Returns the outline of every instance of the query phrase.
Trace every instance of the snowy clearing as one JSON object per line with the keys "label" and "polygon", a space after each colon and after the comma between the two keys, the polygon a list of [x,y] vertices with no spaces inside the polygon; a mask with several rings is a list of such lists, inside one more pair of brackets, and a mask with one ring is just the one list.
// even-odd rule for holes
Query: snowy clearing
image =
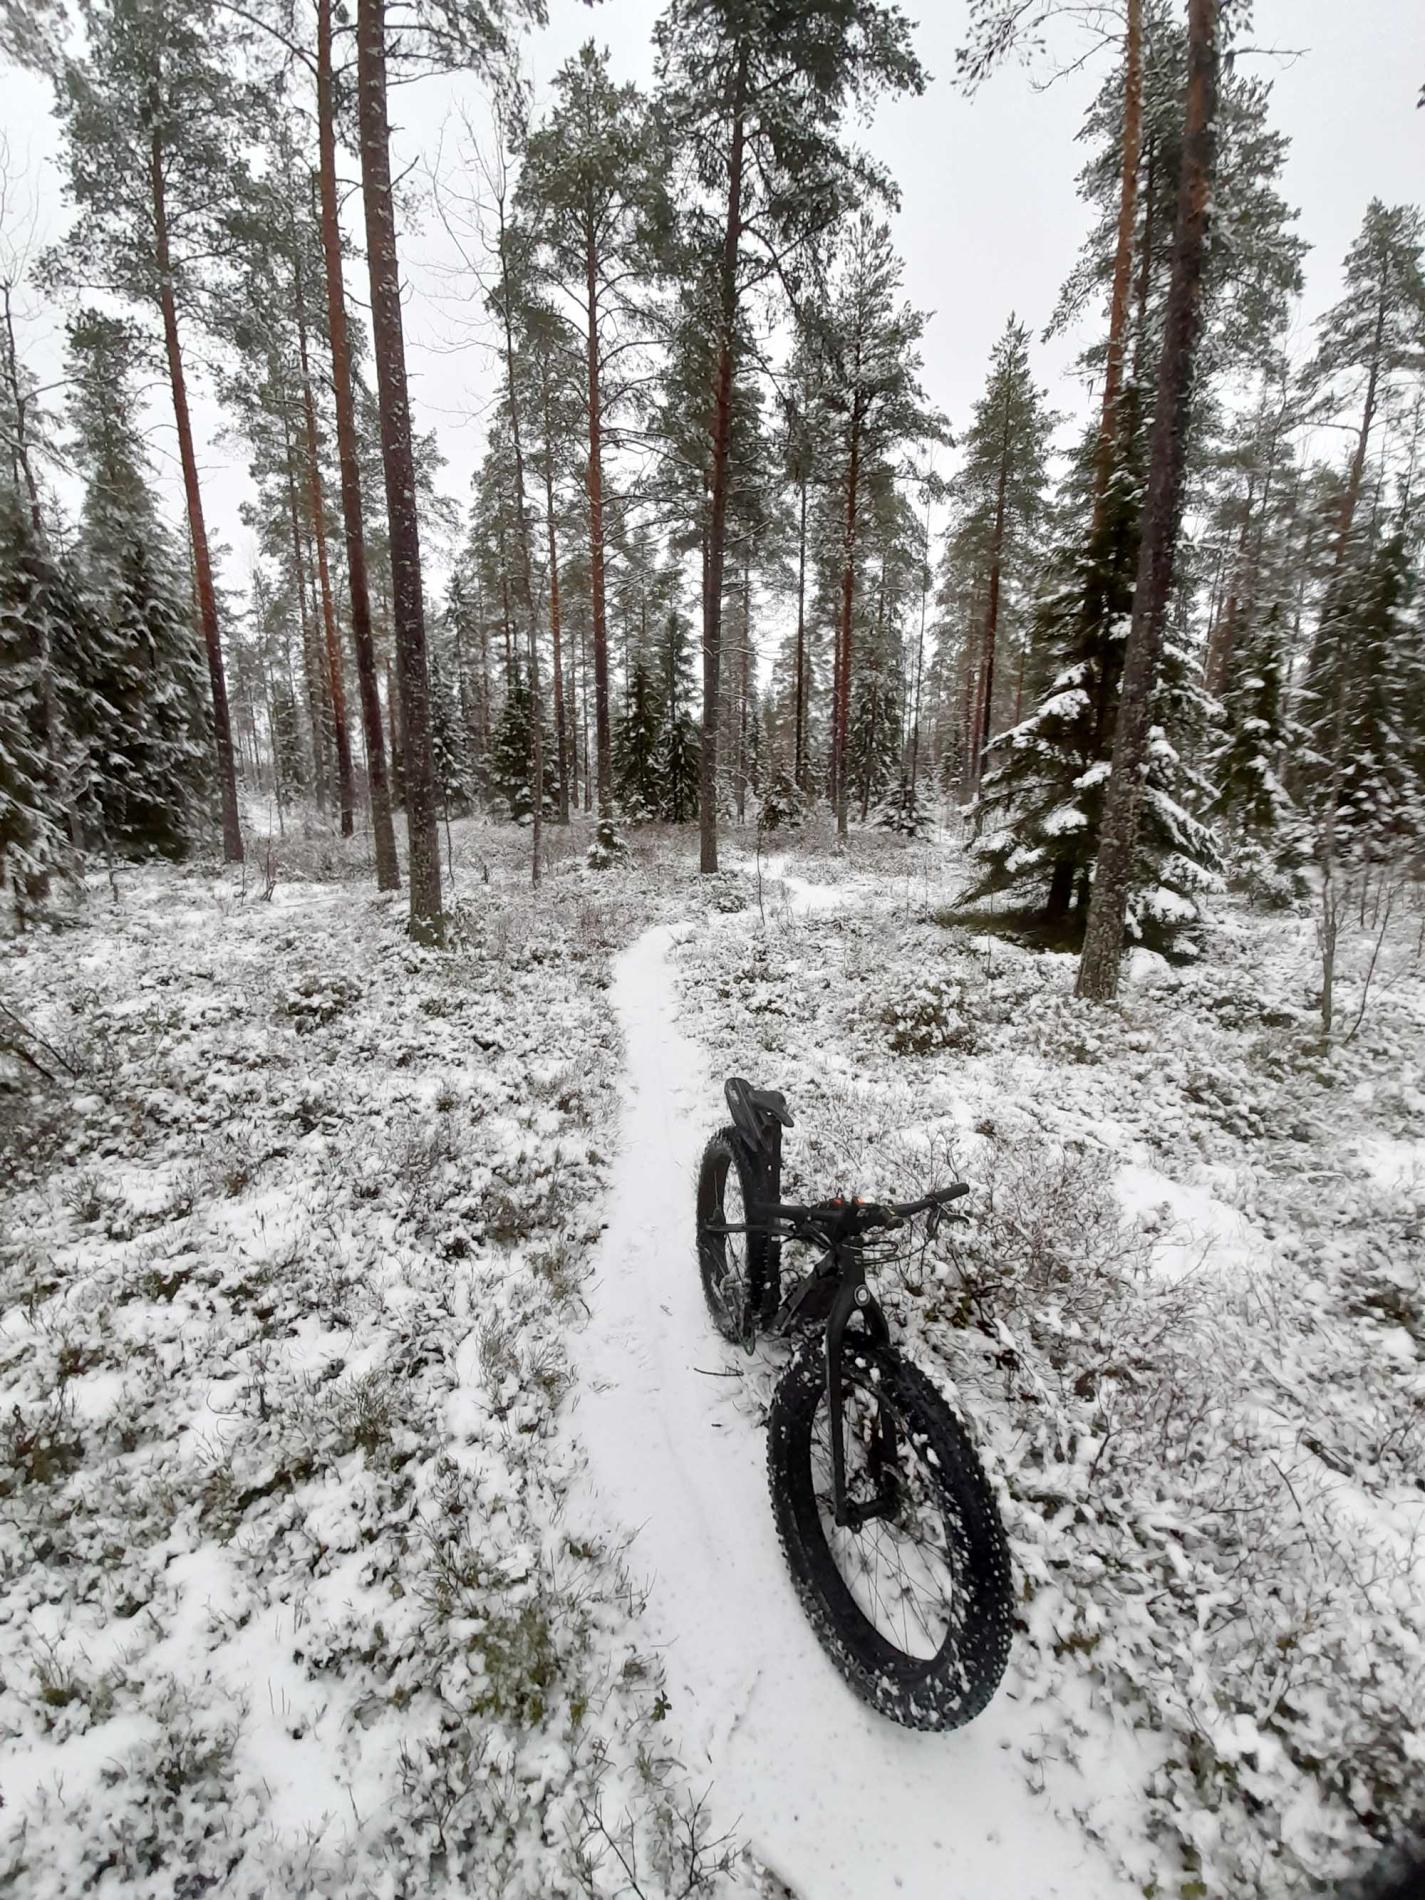
{"label": "snowy clearing", "polygon": [[[449,952],[413,949],[392,906],[340,881],[279,881],[269,901],[225,878],[156,870],[93,889],[76,928],[6,945],[3,994],[55,1053],[53,1085],[7,1077],[0,1649],[0,1867],[17,1892],[171,1894],[189,1873],[227,1893],[790,1894],[1024,1900],[1139,1892],[1193,1899],[1332,1891],[1417,1815],[1422,1715],[1421,1071],[1425,992],[1416,944],[1402,932],[1356,1039],[1323,1053],[1310,1014],[1310,922],[1224,910],[1210,959],[1133,990],[1112,1014],[1074,1003],[1071,960],[935,921],[959,868],[953,850],[862,839],[841,859],[795,850],[698,881],[682,840],[638,839],[627,867],[593,877],[567,853],[537,898],[520,888],[519,835],[471,824],[453,845],[464,903]],[[787,1193],[971,1181],[970,1222],[876,1275],[895,1328],[976,1434],[1011,1536],[1022,1618],[1008,1679],[985,1716],[948,1738],[902,1733],[861,1707],[820,1652],[784,1572],[767,1503],[763,1419],[781,1357],[726,1347],[704,1316],[693,1245],[693,1175],[730,1071],[788,1091]]]}

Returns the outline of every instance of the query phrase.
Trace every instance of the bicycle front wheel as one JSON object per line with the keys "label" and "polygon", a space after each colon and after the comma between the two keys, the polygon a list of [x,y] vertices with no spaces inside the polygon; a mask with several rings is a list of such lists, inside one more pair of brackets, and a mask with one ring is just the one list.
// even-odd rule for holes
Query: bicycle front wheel
{"label": "bicycle front wheel", "polygon": [[877,1513],[857,1525],[835,1523],[824,1342],[819,1338],[803,1347],[788,1366],[774,1397],[769,1426],[769,1489],[782,1548],[804,1608],[823,1646],[854,1690],[881,1713],[903,1725],[930,1730],[957,1729],[984,1709],[1002,1678],[1009,1654],[1012,1606],[1008,1548],[987,1479],[965,1430],[925,1376],[891,1349],[852,1338],[844,1346],[842,1374],[847,1501],[854,1507],[877,1503]]}

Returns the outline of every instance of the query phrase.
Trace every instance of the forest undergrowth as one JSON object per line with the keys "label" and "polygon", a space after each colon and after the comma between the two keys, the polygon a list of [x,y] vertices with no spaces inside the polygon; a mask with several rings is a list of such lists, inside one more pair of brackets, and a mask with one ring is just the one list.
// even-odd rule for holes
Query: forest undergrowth
{"label": "forest undergrowth", "polygon": [[3,994],[48,1080],[4,1071],[4,1235],[0,1250],[0,1730],[6,1738],[0,1888],[29,1895],[481,1892],[533,1896],[742,1892],[752,1879],[671,1750],[659,1661],[639,1646],[640,1587],[616,1547],[575,1536],[563,1516],[581,1461],[561,1411],[615,1125],[617,1038],[605,997],[610,953],[647,911],[634,878],[591,886],[570,860],[531,901],[518,833],[462,826],[451,841],[458,907],[446,953],[413,947],[399,906],[352,884],[333,840],[295,835],[253,852],[246,873],[124,871],[112,892],[98,877],[72,926],[5,945]]}
{"label": "forest undergrowth", "polygon": [[[823,886],[806,905],[749,906],[718,938],[691,935],[679,950],[686,1007],[720,1068],[784,1090],[798,1125],[785,1146],[785,1193],[913,1193],[957,1175],[972,1183],[964,1219],[876,1274],[894,1328],[975,1429],[999,1496],[1016,1563],[1020,1629],[1005,1693],[1024,1705],[1024,1771],[1113,1852],[1145,1895],[1197,1900],[1339,1892],[1425,1822],[1425,1373],[1425,1153],[1420,1140],[1425,997],[1419,905],[1386,935],[1355,1035],[1322,1045],[1319,948],[1311,915],[1220,906],[1202,959],[1177,968],[1142,954],[1121,1004],[1108,1014],[1073,998],[1075,960],[964,927],[945,906],[960,870],[954,857],[865,837],[846,861],[789,856],[786,869]],[[1365,927],[1342,939],[1352,1022],[1375,941]],[[749,1369],[748,1406],[766,1406],[775,1362]]]}
{"label": "forest undergrowth", "polygon": [[[699,881],[684,839],[645,833],[625,863],[597,876],[565,849],[531,897],[517,831],[466,823],[446,841],[458,906],[447,951],[415,948],[393,902],[356,889],[329,839],[289,837],[236,872],[145,870],[94,880],[71,925],[6,944],[3,993],[33,1061],[6,1071],[0,1341],[0,1724],[10,1741],[0,1822],[0,1883],[31,1893],[498,1891],[513,1895],[753,1893],[758,1881],[711,1789],[680,1763],[661,1665],[640,1642],[641,1581],[622,1547],[575,1534],[581,1455],[567,1422],[571,1358],[616,1130],[617,1037],[606,994],[611,953],[654,918],[694,920],[676,950],[687,1020],[717,1075],[737,1071],[789,1093],[786,1192],[910,1188],[964,1174],[969,1219],[876,1272],[895,1329],[973,1424],[1015,1552],[1020,1626],[1005,1694],[1023,1708],[1019,1771],[1160,1900],[1333,1892],[1420,1821],[1425,1693],[1422,1067],[1425,991],[1418,916],[1397,914],[1355,1035],[1324,1047],[1313,1003],[1320,976],[1311,917],[1220,906],[1205,957],[1176,968],[1145,956],[1112,1013],[1073,1000],[1073,959],[942,920],[963,866],[955,850],[862,836],[845,855],[804,842]],[[1352,1021],[1370,939],[1342,940],[1343,1018]],[[749,1415],[767,1403],[776,1360],[743,1361]]]}

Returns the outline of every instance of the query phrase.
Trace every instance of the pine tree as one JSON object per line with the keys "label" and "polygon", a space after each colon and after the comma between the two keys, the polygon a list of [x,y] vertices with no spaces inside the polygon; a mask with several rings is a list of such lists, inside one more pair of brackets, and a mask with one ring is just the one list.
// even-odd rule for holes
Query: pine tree
{"label": "pine tree", "polygon": [[840,210],[877,192],[891,196],[886,177],[838,142],[843,113],[881,90],[922,91],[926,79],[911,47],[909,22],[899,8],[872,0],[779,0],[750,9],[738,0],[672,0],[656,28],[660,83],[681,141],[687,172],[684,239],[711,326],[709,395],[697,407],[709,423],[703,454],[707,499],[703,539],[703,720],[700,791],[700,865],[704,874],[717,871],[717,783],[722,614],[732,451],[733,393],[746,340],[743,318],[751,257],[759,276],[771,268],[784,271],[833,224]]}
{"label": "pine tree", "polygon": [[849,756],[855,616],[864,513],[877,483],[889,487],[888,462],[908,443],[945,439],[944,421],[927,404],[919,380],[924,315],[899,300],[902,270],[891,244],[889,228],[863,213],[856,219],[845,244],[837,283],[824,319],[816,327],[816,345],[824,361],[823,402],[833,420],[841,528],[839,607],[833,691],[831,778],[839,834],[846,836],[849,813]]}
{"label": "pine tree", "polygon": [[184,330],[204,321],[213,284],[222,279],[232,255],[235,214],[248,198],[250,182],[244,158],[249,143],[253,93],[239,78],[227,18],[207,0],[92,0],[85,8],[84,56],[64,59],[57,70],[58,110],[64,132],[68,187],[79,215],[51,261],[52,276],[75,283],[103,283],[157,312],[161,325],[186,498],[194,583],[206,649],[225,856],[233,862],[243,858],[233,742],[218,607],[188,396]]}
{"label": "pine tree", "polygon": [[965,459],[952,485],[957,552],[984,610],[965,676],[970,687],[967,794],[974,793],[986,749],[998,722],[996,718],[997,653],[1004,633],[1015,633],[1014,618],[1039,556],[1046,513],[1046,462],[1054,420],[1030,375],[1027,330],[1012,315],[993,351],[988,382],[961,445]]}
{"label": "pine tree", "polygon": [[1337,524],[1337,563],[1347,556],[1374,429],[1379,422],[1399,420],[1399,400],[1409,374],[1417,374],[1425,352],[1425,221],[1416,207],[1388,207],[1372,199],[1359,234],[1345,260],[1346,295],[1320,320],[1317,351],[1306,371],[1307,389],[1317,397],[1322,415],[1335,416],[1348,409],[1357,419],[1355,443]]}
{"label": "pine tree", "polygon": [[[1146,919],[1172,927],[1196,915],[1195,895],[1174,888],[1184,870],[1197,868],[1193,829],[1181,804],[1152,785],[1151,760],[1173,753],[1172,742],[1154,720],[1172,673],[1164,670],[1164,651],[1175,554],[1181,529],[1190,403],[1202,317],[1203,272],[1216,153],[1218,93],[1218,0],[1189,0],[1182,161],[1172,267],[1163,323],[1138,565],[1114,727],[1114,741],[1077,987],[1080,997],[1104,1002],[1116,995],[1123,938]],[[1149,838],[1155,821],[1168,829],[1169,845],[1154,881],[1140,897],[1137,887],[1144,850],[1145,813]]]}
{"label": "pine tree", "polygon": [[600,813],[608,816],[614,789],[606,595],[605,439],[611,418],[624,406],[625,372],[610,368],[626,349],[629,322],[636,319],[636,286],[649,280],[654,266],[646,230],[659,176],[652,120],[635,88],[613,83],[607,55],[590,42],[555,75],[553,110],[527,140],[519,192],[520,213],[537,235],[543,270],[578,308],[585,366],[587,454],[585,464],[591,590],[597,774]]}

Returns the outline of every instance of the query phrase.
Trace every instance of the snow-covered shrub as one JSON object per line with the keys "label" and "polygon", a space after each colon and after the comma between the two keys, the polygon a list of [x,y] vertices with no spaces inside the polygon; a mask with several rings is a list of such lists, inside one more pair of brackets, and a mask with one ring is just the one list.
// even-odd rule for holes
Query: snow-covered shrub
{"label": "snow-covered shrub", "polygon": [[928,978],[886,998],[877,1012],[889,1045],[898,1055],[925,1055],[948,1050],[967,1052],[975,1046],[975,1029],[965,1012],[962,986],[948,979]]}
{"label": "snow-covered shrub", "polygon": [[799,828],[805,817],[805,799],[788,772],[778,768],[769,777],[764,788],[758,815],[758,824],[761,831],[768,834],[780,834]]}
{"label": "snow-covered shrub", "polygon": [[[1425,1442],[1419,1368],[1425,1306],[1418,1126],[1425,1082],[1425,1000],[1413,927],[1394,927],[1359,1036],[1323,1051],[1310,1016],[1317,957],[1309,919],[1226,904],[1170,987],[1134,986],[1111,1013],[1075,1001],[1071,958],[909,921],[900,887],[867,878],[857,881],[857,908],[768,926],[768,966],[777,968],[778,1074],[798,1123],[783,1152],[788,1198],[838,1187],[906,1196],[961,1173],[972,1191],[922,1254],[914,1229],[874,1276],[897,1337],[966,1417],[997,1488],[1014,1561],[1022,1621],[1004,1711],[1031,1780],[1117,1859],[1130,1887],[1158,1900],[1298,1900],[1348,1891],[1389,1842],[1425,1827],[1425,1595],[1417,1508]],[[931,968],[970,996],[976,1046],[946,1060],[907,1064],[888,1046],[880,999],[912,992]],[[716,934],[681,943],[689,1011],[722,1070],[752,1071],[762,1026],[720,977],[729,948]],[[1357,998],[1375,938],[1357,910],[1351,970]],[[766,1402],[769,1379],[755,1363],[747,1372],[749,1414]]]}
{"label": "snow-covered shrub", "polygon": [[71,955],[10,961],[6,994],[81,1073],[64,1078],[65,1150],[34,1154],[0,1225],[0,1572],[11,1614],[0,1623],[0,1728],[56,1771],[0,1808],[0,1887],[69,1894],[116,1881],[135,1896],[221,1888],[236,1895],[490,1892],[518,1900],[617,1891],[618,1857],[586,1843],[596,1807],[645,1869],[669,1854],[669,1893],[718,1861],[707,1824],[682,1859],[672,1850],[695,1796],[663,1745],[667,1701],[657,1660],[641,1657],[636,1596],[614,1551],[564,1529],[581,1456],[561,1417],[570,1375],[565,1338],[600,1222],[615,1045],[607,997],[609,950],[637,913],[602,900],[598,931],[584,931],[585,892],[504,899],[496,883],[460,911],[442,955],[410,944],[391,905],[353,890],[341,909],[285,880],[272,905],[189,875],[144,869],[123,901],[81,917]]}
{"label": "snow-covered shrub", "polygon": [[586,853],[586,863],[591,869],[604,870],[623,863],[627,859],[628,846],[611,819],[600,819],[596,825],[594,838]]}

